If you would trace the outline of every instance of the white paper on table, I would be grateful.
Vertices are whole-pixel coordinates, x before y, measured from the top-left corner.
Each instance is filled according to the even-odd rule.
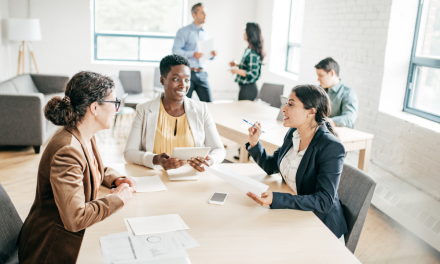
[[[153,175],[155,176],[137,177],[130,177],[132,178],[136,181],[137,185],[136,193],[137,192],[147,192],[166,191],[167,189],[158,175]]]
[[[184,257],[188,256],[182,244],[171,235],[169,233],[143,236],[130,237],[127,232],[115,234],[100,238],[102,251],[105,264],[106,263],[114,263],[129,262],[143,260],[151,260],[167,258]]]
[[[136,260],[136,254],[130,239],[130,237],[126,236],[106,236],[104,237],[100,237],[101,248],[103,256],[104,264],[108,264],[120,261],[127,261]]]
[[[176,231],[180,230],[189,229],[189,228],[180,217],[179,215],[175,214],[167,214],[169,215],[156,216],[144,217],[130,218],[126,218],[133,232],[136,236],[140,235],[155,234]]]
[[[211,54],[213,50],[214,42],[212,38],[211,39],[202,41],[198,41],[198,52],[203,54],[201,58],[199,58],[199,62],[203,62],[213,57],[213,55]]]
[[[215,164],[210,167],[205,167],[205,170],[217,176],[247,193],[247,192],[251,192],[259,196],[269,188],[269,186],[262,183],[253,179],[239,174],[225,167],[218,164]]]
[[[167,233],[165,234],[168,234],[174,237],[176,240],[177,241],[182,244],[185,249],[196,248],[194,247],[199,247],[200,245],[194,238],[189,235],[186,231],[182,230],[183,231],[178,231]]]
[[[198,247],[200,246],[200,244],[184,230],[180,230],[182,231],[177,231],[165,233],[162,233],[174,238],[176,241],[182,245],[184,249],[188,249]],[[115,234],[111,234],[108,236],[127,236],[125,235],[131,236],[135,236],[126,218],[125,217],[124,221],[127,228],[128,232],[117,233]],[[185,223],[183,222],[186,227],[187,227]]]
[[[191,264],[191,262],[188,257],[179,257],[175,258],[171,258],[152,260],[143,260],[129,261],[117,262],[114,264]]]
[[[188,164],[185,165],[180,167],[176,169],[171,169],[166,171],[167,176],[170,181],[182,181],[193,180],[197,180],[200,178],[199,177],[196,170]]]
[[[146,260],[163,258],[176,257],[186,257],[188,256],[182,244],[178,242],[175,238],[166,233],[159,234],[147,235],[131,237],[131,240],[136,253],[137,259],[146,259]]]

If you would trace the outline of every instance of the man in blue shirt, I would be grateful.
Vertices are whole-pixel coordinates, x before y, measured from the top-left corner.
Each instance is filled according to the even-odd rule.
[[[337,62],[330,57],[328,57],[319,62],[315,67],[321,87],[327,91],[331,102],[331,112],[329,120],[333,126],[353,128],[356,120],[358,108],[358,99],[356,93],[342,82],[339,77],[339,66]]]
[[[189,91],[188,89],[187,97],[192,98],[192,92],[195,90],[200,100],[207,102],[212,102],[212,97],[209,84],[207,78],[207,74],[204,70],[206,67],[205,63],[199,60],[203,54],[198,51],[198,41],[208,40],[210,37],[208,32],[203,29],[202,24],[205,23],[205,17],[206,17],[202,3],[198,3],[193,6],[191,10],[194,22],[189,25],[179,29],[176,35],[172,51],[175,54],[181,55],[189,61],[191,68],[191,85]],[[210,55],[214,56],[216,55],[213,50]]]

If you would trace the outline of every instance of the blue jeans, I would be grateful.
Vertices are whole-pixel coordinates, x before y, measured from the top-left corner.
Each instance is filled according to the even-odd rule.
[[[207,74],[205,71],[197,72],[191,71],[191,80],[190,89],[188,90],[187,97],[191,99],[193,91],[197,91],[196,92],[200,100],[201,101],[208,102],[212,102],[212,97],[210,88],[209,84],[207,80]]]

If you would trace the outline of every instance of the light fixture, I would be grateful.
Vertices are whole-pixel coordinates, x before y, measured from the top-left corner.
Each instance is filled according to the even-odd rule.
[[[22,66],[22,73],[24,73],[25,65],[25,42],[36,41],[40,41],[42,37],[41,36],[40,23],[39,19],[23,19],[11,18],[7,20],[7,31],[8,39],[12,41],[23,41],[19,49],[19,53],[17,75],[21,74],[20,73],[20,66]],[[37,74],[38,70],[34,54],[28,42],[28,47],[34,63]]]

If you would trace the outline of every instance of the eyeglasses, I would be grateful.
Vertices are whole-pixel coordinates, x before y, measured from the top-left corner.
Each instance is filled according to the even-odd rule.
[[[120,107],[121,101],[121,99],[116,99],[116,101],[103,101],[101,102],[115,103],[115,108],[116,112],[118,112]]]

